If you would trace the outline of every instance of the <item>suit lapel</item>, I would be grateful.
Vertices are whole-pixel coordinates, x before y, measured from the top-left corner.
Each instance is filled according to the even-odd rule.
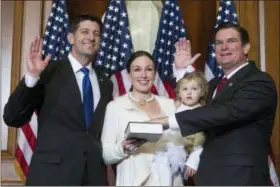
[[[216,94],[214,98],[212,99],[214,100],[218,98],[222,95],[223,95],[223,93],[227,91],[231,84],[232,86],[233,84],[233,80],[231,77],[224,85],[220,90],[219,92],[216,92]]]
[[[78,84],[71,65],[69,60],[67,58],[62,64],[60,69],[59,70],[61,75],[61,79],[64,95],[63,93],[63,98],[66,102],[65,103],[67,112],[70,117],[76,122],[84,127],[85,127],[85,121],[84,117],[83,106],[81,98],[81,94],[79,89]]]
[[[97,109],[104,99],[103,99],[106,94],[107,86],[106,88],[107,84],[106,86],[105,81],[101,75],[97,72],[96,73],[98,82],[100,91],[100,99],[97,105],[96,109]]]
[[[216,78],[212,80],[211,80],[209,84],[208,94],[208,98],[207,99],[209,105],[212,101],[214,92],[219,82],[219,80],[220,79]]]
[[[225,93],[231,89],[237,84],[241,82],[244,78],[251,75],[250,71],[251,73],[252,68],[256,68],[254,62],[250,62],[250,63],[241,69],[232,76],[225,84],[221,89],[219,92],[218,91],[212,101],[214,102],[215,101],[222,97]]]
[[[105,82],[105,79],[102,77],[98,71],[95,71],[96,74],[99,87],[100,96],[100,100],[99,100],[95,110],[94,111],[93,115],[92,116],[92,122],[89,124],[91,124],[89,128],[94,128],[98,129],[99,124],[95,121],[99,121],[95,119],[99,118],[96,116],[99,115],[99,110],[100,106],[108,104],[106,103],[106,99],[103,99],[106,97],[107,93],[106,94],[107,86]]]

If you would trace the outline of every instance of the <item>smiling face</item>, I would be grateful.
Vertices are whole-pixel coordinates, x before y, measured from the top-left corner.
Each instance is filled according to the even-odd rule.
[[[182,103],[190,107],[194,106],[194,105],[198,104],[202,96],[202,88],[198,81],[192,80],[188,80],[190,81],[186,81],[180,86],[179,91],[179,96],[181,99]]]
[[[152,87],[154,83],[155,77],[155,65],[153,61],[149,58],[146,56],[141,56],[134,59],[129,68],[128,77],[132,84],[133,90],[133,92],[137,94],[138,93],[145,94],[150,92]]]
[[[87,20],[83,21],[81,21],[78,25],[77,30],[73,33],[69,33],[68,36],[68,40],[69,42],[72,46],[72,50],[71,52],[74,57],[78,59],[87,58],[93,58],[94,56],[97,52],[99,48],[100,42],[100,27],[98,23],[93,21]]]
[[[227,29],[222,29],[217,32],[215,39],[215,51],[216,57],[218,64],[222,67],[225,74],[228,74],[242,64],[246,62],[248,52],[250,48],[250,44],[249,43],[245,44],[242,44],[240,33],[236,30],[232,28],[225,28]]]

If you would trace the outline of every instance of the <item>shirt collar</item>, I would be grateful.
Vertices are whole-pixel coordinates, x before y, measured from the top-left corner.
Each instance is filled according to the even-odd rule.
[[[234,74],[245,66],[249,64],[247,61],[246,63],[241,65],[229,74],[228,75],[223,77],[223,78],[226,77],[228,78],[226,79],[230,79]]]
[[[75,73],[79,72],[82,67],[83,67],[77,59],[70,53],[68,54],[68,58],[71,64],[72,68],[74,72]],[[90,75],[91,74],[93,70],[91,62],[90,64],[86,66],[89,70]]]
[[[196,105],[191,107],[181,103],[177,108],[177,112],[180,112],[186,110],[191,110],[195,108],[201,107],[201,105],[200,104],[196,104]]]

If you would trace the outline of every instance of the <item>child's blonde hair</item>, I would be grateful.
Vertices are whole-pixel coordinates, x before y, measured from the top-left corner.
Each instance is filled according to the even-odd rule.
[[[184,76],[184,77],[179,80],[176,85],[175,91],[176,95],[176,99],[175,101],[177,108],[182,102],[182,101],[179,95],[180,87],[181,89],[182,85],[190,81],[196,81],[201,87],[201,92],[202,90],[201,96],[199,100],[199,102],[202,106],[207,104],[206,103],[208,94],[208,83],[203,73],[199,71],[193,71],[195,72],[187,73]]]

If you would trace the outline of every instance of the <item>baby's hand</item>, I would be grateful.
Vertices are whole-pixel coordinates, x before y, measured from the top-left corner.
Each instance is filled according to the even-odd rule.
[[[195,175],[196,171],[197,170],[193,169],[192,168],[187,166],[185,169],[185,175],[188,177],[193,177]]]

